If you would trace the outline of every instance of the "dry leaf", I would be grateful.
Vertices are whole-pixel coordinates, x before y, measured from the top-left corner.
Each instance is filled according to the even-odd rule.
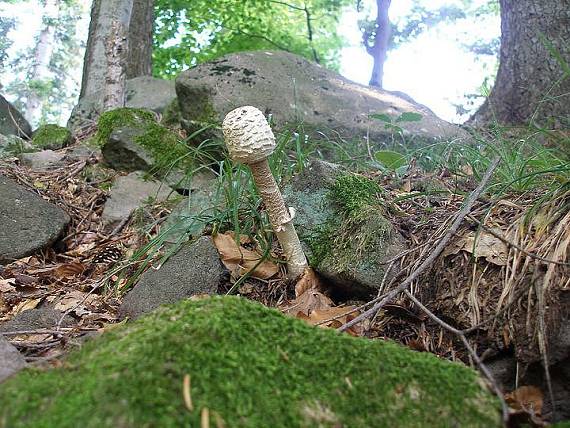
[[[78,262],[73,262],[58,266],[54,271],[55,276],[62,279],[69,278],[80,275],[85,271],[85,267],[82,263]]]
[[[307,267],[295,287],[295,296],[298,297],[310,289],[315,289],[317,290],[322,289],[323,285],[320,279],[314,271],[314,270],[309,267]]]
[[[38,306],[42,299],[38,298],[39,299],[35,299],[25,300],[21,302],[14,307],[11,312],[12,316],[25,311],[36,308]]]
[[[81,244],[74,248],[66,252],[65,254],[72,257],[78,257],[82,256],[87,253],[89,253],[94,247],[95,249],[96,243],[94,242],[91,242],[87,243]],[[93,239],[97,238],[97,234],[93,234],[94,238]]]
[[[481,231],[478,233],[474,232],[470,232],[446,248],[443,253],[444,257],[449,255],[456,254],[460,251],[465,251],[474,255],[474,257],[483,257],[489,262],[501,266],[507,265],[508,248],[505,243],[488,232]],[[493,231],[501,235],[501,230],[498,229]]]
[[[64,312],[70,311],[74,312],[79,316],[90,314],[91,312],[87,307],[88,305],[92,304],[97,300],[97,296],[93,295],[89,295],[78,290],[74,290],[63,296],[54,306],[54,309]]]
[[[505,398],[510,407],[516,410],[522,410],[534,415],[540,416],[542,412],[543,402],[543,395],[541,390],[534,386],[523,386],[505,395]]]
[[[10,292],[15,291],[16,287],[15,286],[15,278],[10,278],[6,279],[0,279],[0,292]]]
[[[265,260],[259,263],[262,257],[258,252],[245,248],[241,245],[236,244],[233,232],[228,232],[224,234],[217,234],[213,237],[213,241],[220,255],[222,262],[228,270],[239,277],[250,271],[255,267],[251,274],[252,277],[263,279],[268,279],[277,274],[279,270],[278,264]],[[240,244],[248,243],[247,237],[240,236]]]

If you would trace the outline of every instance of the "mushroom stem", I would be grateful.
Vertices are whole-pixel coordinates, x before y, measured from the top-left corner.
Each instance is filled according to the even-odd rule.
[[[285,204],[279,189],[270,169],[267,159],[249,165],[256,185],[266,206],[271,224],[280,243],[287,261],[288,275],[290,279],[295,279],[301,276],[308,265],[297,234],[294,227],[291,214]]]

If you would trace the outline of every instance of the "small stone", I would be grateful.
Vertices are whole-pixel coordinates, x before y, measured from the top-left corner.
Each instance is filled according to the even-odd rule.
[[[99,158],[101,155],[101,151],[99,148],[86,146],[87,145],[80,145],[73,148],[66,152],[65,156],[65,160],[72,162],[84,161],[88,161],[90,159],[95,158]]]
[[[21,153],[26,152],[31,152],[36,151],[35,147],[29,142],[15,135],[4,135],[0,134],[0,158],[7,157],[15,156]]]
[[[152,268],[145,272],[136,286],[125,297],[119,311],[120,317],[136,318],[155,309],[163,304],[168,304],[200,294],[215,294],[219,286],[226,277],[227,273],[220,260],[219,255],[210,236],[203,236],[192,243],[181,247],[179,251],[168,259],[158,270]]]
[[[146,204],[149,200],[160,201],[166,200],[172,192],[170,188],[166,185],[154,180],[145,180],[142,172],[134,172],[126,176],[122,176],[116,179],[110,191],[109,197],[105,204],[102,215],[102,219],[105,225],[109,227],[113,227],[128,217],[138,208]]]
[[[0,383],[24,368],[26,364],[25,360],[22,354],[7,340],[0,334]]]
[[[287,206],[293,207],[297,211],[293,221],[302,243],[306,249],[309,261],[315,270],[330,281],[346,298],[357,298],[366,297],[377,292],[382,283],[387,265],[383,263],[406,249],[405,240],[384,215],[380,207],[370,208],[362,218],[351,226],[350,234],[343,236],[345,210],[331,198],[331,188],[343,182],[342,177],[351,177],[358,178],[337,165],[321,161],[313,161],[302,173],[296,176],[284,190],[284,196]],[[360,177],[366,184],[368,179]],[[392,279],[389,274],[387,280]]]
[[[52,308],[46,307],[41,307],[24,311],[14,316],[14,318],[4,323],[0,324],[0,333],[10,332],[25,331],[44,329],[55,329],[63,315],[63,313]],[[62,327],[68,327],[74,323],[73,317],[65,315],[60,325]]]
[[[194,174],[186,185],[189,191],[189,196],[176,205],[164,223],[161,227],[161,234],[167,243],[171,244],[183,242],[187,241],[190,236],[198,236],[202,234],[207,224],[209,216],[213,216],[217,210],[223,206],[223,197],[218,190],[218,186],[216,176],[212,173],[208,171],[201,171]]]
[[[18,156],[22,165],[27,167],[34,171],[44,171],[59,168],[65,166],[65,162],[63,160],[65,157],[65,153],[52,151],[53,150],[45,150],[35,153],[23,153]]]

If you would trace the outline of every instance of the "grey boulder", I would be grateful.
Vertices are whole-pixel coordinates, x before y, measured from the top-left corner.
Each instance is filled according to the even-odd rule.
[[[0,383],[16,373],[25,367],[26,363],[24,358],[16,348],[1,335],[0,336]]]
[[[428,108],[415,102],[407,96],[357,84],[300,56],[281,51],[254,51],[227,55],[219,59],[198,65],[181,73],[176,80],[176,90],[184,126],[190,131],[195,131],[207,125],[219,125],[227,112],[244,105],[253,105],[272,117],[272,121],[277,130],[290,129],[302,123],[304,130],[317,140],[325,135],[336,140],[336,136],[348,141],[345,144],[364,143],[368,137],[372,146],[381,147],[402,141],[399,129],[381,120],[369,118],[369,114],[383,114],[389,116],[391,124],[400,128],[407,145],[469,137],[462,129],[439,118]],[[421,115],[421,120],[396,122],[404,114],[415,113]]]
[[[0,134],[0,158],[2,158],[14,156],[23,152],[32,152],[37,150],[30,142],[19,137],[15,135],[6,135]]]
[[[33,133],[30,125],[20,112],[9,102],[4,97],[0,95],[0,134],[7,135],[13,135],[29,139]]]
[[[0,175],[0,263],[6,263],[32,254],[37,251],[46,247],[56,241],[70,221],[69,216],[60,208],[44,200],[40,197],[6,177]]]
[[[119,311],[120,317],[136,318],[155,309],[163,304],[170,304],[195,295],[206,294],[215,294],[219,285],[223,282],[227,275],[226,271],[221,262],[218,253],[210,236],[203,236],[191,243],[183,246],[163,264],[157,269],[151,268],[144,273],[136,286],[125,297]]]
[[[164,113],[176,98],[176,95],[173,82],[148,76],[142,76],[127,80],[126,107],[140,108],[154,111],[158,113]],[[81,127],[95,123],[102,112],[103,96],[102,92],[97,92],[82,98],[73,110],[66,126],[74,133],[78,131]]]

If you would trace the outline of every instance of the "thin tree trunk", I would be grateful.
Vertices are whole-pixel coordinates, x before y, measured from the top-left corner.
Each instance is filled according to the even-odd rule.
[[[115,108],[124,107],[126,98],[126,69],[129,46],[128,34],[133,4],[132,1],[125,1],[118,5],[117,13],[111,23],[110,33],[105,37],[105,52],[107,61],[107,65],[105,81],[103,105],[105,111]]]
[[[34,126],[38,124],[41,118],[43,97],[41,91],[41,83],[49,74],[49,67],[54,48],[55,34],[55,24],[59,14],[59,0],[46,0],[44,8],[43,21],[43,27],[40,33],[34,52],[34,61],[31,72],[30,78],[30,82],[37,84],[40,88],[31,87],[26,100],[25,115],[28,122]]]
[[[485,125],[497,122],[502,124],[521,125],[532,124],[551,127],[570,127],[570,0],[500,0],[501,14],[501,40],[500,63],[495,85],[489,97],[470,120],[471,125]],[[561,66],[560,61],[566,64]]]
[[[129,42],[130,48],[128,52],[127,67],[127,79],[142,76],[148,76],[152,75],[152,52],[154,13],[154,0],[134,0],[131,19],[129,27]]]
[[[377,15],[373,43],[370,45],[370,33],[364,31],[363,38],[363,42],[366,49],[373,59],[373,68],[369,85],[381,88],[383,87],[384,64],[386,60],[390,35],[390,22],[388,12],[392,0],[376,0],[377,6]]]
[[[129,30],[127,38],[131,48],[127,50],[126,71],[127,79],[151,73],[152,32],[153,20],[153,8],[154,0],[93,0],[87,45],[84,61],[82,83],[80,98],[104,89],[106,78],[107,62],[105,42],[107,35],[111,33],[113,21],[124,13],[114,11],[124,11],[128,4],[131,9],[131,23],[126,25]]]

